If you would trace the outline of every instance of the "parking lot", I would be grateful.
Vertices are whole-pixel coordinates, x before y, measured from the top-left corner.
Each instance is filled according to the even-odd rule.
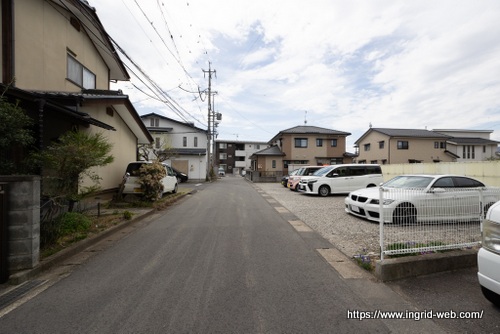
[[[299,218],[329,241],[350,258],[356,255],[365,255],[380,256],[380,231],[379,224],[353,216],[345,212],[344,200],[347,195],[334,195],[326,197],[307,195],[289,190],[278,183],[257,183],[256,185],[275,199]],[[472,243],[480,240],[479,222],[472,223],[440,224],[442,223],[413,225],[409,227],[397,226],[390,224],[384,225],[385,238],[394,242],[419,243],[435,240],[447,244],[459,243],[456,240],[465,238]]]

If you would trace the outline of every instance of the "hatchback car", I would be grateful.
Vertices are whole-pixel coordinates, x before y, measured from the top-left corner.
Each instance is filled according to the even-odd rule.
[[[484,296],[491,302],[500,307],[500,202],[496,202],[489,210],[484,221],[482,223],[482,247],[478,253],[478,279]]]
[[[178,170],[172,167],[172,169],[174,172],[177,178],[178,182],[187,182],[188,180],[188,175],[185,173],[181,172]]]
[[[495,188],[488,188],[481,182],[470,177],[451,175],[402,175],[392,179],[382,185],[382,193],[384,216],[384,223],[393,223],[438,222],[449,222],[479,220],[482,212],[486,212],[491,205],[500,199],[500,190]],[[377,222],[380,220],[380,191],[377,187],[368,189],[362,189],[351,192],[345,200],[345,211],[353,215]],[[480,202],[479,188],[483,188],[483,203]]]
[[[128,164],[124,177],[123,182],[123,194],[142,194],[143,191],[139,183],[139,171],[141,167],[145,164],[150,164],[153,162],[147,161],[136,161]],[[175,173],[171,167],[164,163],[161,164],[165,167],[166,172],[166,176],[162,180],[163,189],[163,193],[169,192],[176,193],[178,189],[178,182]]]
[[[305,166],[298,169],[297,173],[294,174],[289,176],[287,187],[291,190],[299,191],[297,187],[299,183],[301,178],[304,176],[308,176],[312,175],[318,170],[324,167],[322,166]]]
[[[289,185],[288,184],[289,177],[295,175],[299,170],[300,169],[296,169],[294,170],[288,174],[283,176],[281,179],[281,183],[285,188]]]

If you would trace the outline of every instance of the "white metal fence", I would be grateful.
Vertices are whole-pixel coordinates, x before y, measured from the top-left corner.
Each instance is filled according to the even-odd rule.
[[[379,207],[372,210],[379,212],[381,259],[386,255],[433,252],[439,250],[460,249],[473,247],[481,244],[481,222],[490,206],[500,199],[500,188],[467,188],[448,190],[443,188],[427,191],[420,189],[398,189],[380,187]]]

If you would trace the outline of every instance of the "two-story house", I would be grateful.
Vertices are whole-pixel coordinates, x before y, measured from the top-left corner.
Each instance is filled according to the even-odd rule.
[[[207,130],[195,127],[193,123],[186,123],[169,118],[156,113],[150,113],[140,116],[143,122],[153,137],[154,142],[148,152],[147,160],[152,160],[158,158],[158,154],[163,153],[165,160],[161,159],[176,169],[188,175],[190,180],[205,180],[207,168],[207,142],[208,144]]]
[[[326,165],[346,163],[352,163],[354,155],[350,153],[346,152],[346,139],[351,133],[313,126],[302,125],[281,131],[267,143],[271,146],[276,146],[283,153],[281,170],[285,174],[294,169],[306,165]]]
[[[457,155],[451,152],[447,148],[447,140],[452,137],[447,135],[427,130],[416,129],[369,128],[355,143],[359,150],[357,162],[362,163],[397,164],[404,163],[451,162],[457,160]]]
[[[91,132],[102,132],[113,146],[112,153],[115,162],[99,168],[98,173],[102,178],[101,185],[102,189],[116,189],[120,183],[128,162],[137,160],[137,143],[149,143],[153,140],[128,97],[120,91],[110,91],[110,81],[129,80],[129,76],[112,43],[98,17],[94,8],[90,7],[87,1],[74,0],[1,0],[2,35],[0,74],[5,97],[11,101],[18,101],[19,104],[35,122],[34,132],[37,140],[37,146],[42,149],[57,139],[63,133],[70,130],[81,130]],[[12,152],[12,159],[16,159],[16,152]]]
[[[490,159],[495,159],[499,157],[497,154],[499,141],[490,140],[490,136],[493,132],[493,130],[471,130],[449,129],[435,129],[434,132],[450,136],[451,138],[447,140],[446,149],[457,156],[456,162],[473,161],[484,161]]]
[[[263,149],[268,147],[267,142],[259,141],[242,141],[220,140],[216,140],[215,160],[216,165],[224,169],[226,173],[238,174],[243,171],[251,168],[251,161],[250,157],[255,153]]]

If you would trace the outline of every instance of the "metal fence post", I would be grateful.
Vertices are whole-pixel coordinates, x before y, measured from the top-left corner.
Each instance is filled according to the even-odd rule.
[[[380,254],[381,261],[383,261],[384,257],[384,219],[383,200],[384,202],[383,195],[383,187],[379,187],[379,224]]]

